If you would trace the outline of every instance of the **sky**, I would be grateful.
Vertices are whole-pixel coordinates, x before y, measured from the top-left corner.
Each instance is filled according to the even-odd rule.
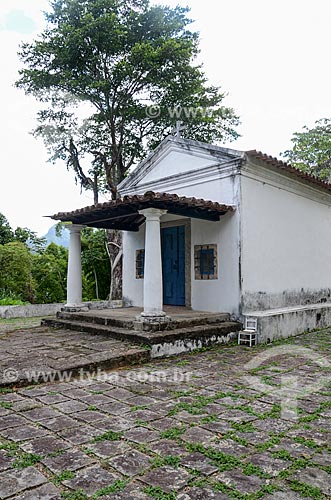
[[[191,9],[190,17],[195,20],[190,29],[199,31],[201,40],[199,59],[211,84],[219,86],[227,94],[223,104],[234,108],[242,121],[238,130],[241,136],[237,141],[223,145],[240,150],[256,149],[275,156],[290,148],[292,133],[301,130],[304,125],[313,126],[315,121],[321,118],[331,117],[331,95],[330,36],[331,0],[202,0],[160,0],[156,3],[171,5],[188,5]],[[0,213],[4,214],[12,227],[26,227],[43,236],[54,222],[44,216],[93,204],[92,193],[80,193],[80,188],[75,183],[73,174],[61,163],[54,165],[48,162],[47,152],[41,139],[36,139],[30,134],[36,125],[36,115],[40,105],[35,100],[14,87],[20,65],[17,55],[20,43],[34,40],[45,26],[43,11],[48,10],[48,0],[0,0],[0,45],[2,67],[0,79]],[[99,201],[108,201],[106,197]]]

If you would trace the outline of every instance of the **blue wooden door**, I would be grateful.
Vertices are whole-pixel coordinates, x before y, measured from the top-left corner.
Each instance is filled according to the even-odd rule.
[[[178,226],[176,227],[165,228],[161,230],[162,253],[163,283],[163,302],[167,305],[176,305],[181,306],[185,305],[185,226]]]

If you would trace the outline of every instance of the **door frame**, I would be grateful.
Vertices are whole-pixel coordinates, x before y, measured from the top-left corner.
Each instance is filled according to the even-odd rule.
[[[191,219],[180,219],[171,221],[161,222],[161,230],[167,228],[181,226],[185,226],[185,289],[185,307],[191,308]]]

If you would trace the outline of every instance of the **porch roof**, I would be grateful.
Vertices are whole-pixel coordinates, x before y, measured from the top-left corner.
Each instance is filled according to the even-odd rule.
[[[138,212],[147,208],[155,208],[167,210],[169,214],[201,219],[211,221],[219,221],[221,216],[236,209],[234,207],[207,200],[190,197],[179,196],[175,194],[163,193],[155,193],[150,191],[142,195],[137,195],[125,196],[116,200],[90,206],[70,212],[61,212],[50,217],[55,220],[98,228],[127,230],[130,231],[138,231],[140,226],[146,218]]]

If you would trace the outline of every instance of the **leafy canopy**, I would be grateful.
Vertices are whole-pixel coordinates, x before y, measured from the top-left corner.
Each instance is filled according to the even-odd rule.
[[[323,180],[329,180],[331,171],[331,119],[322,119],[315,122],[314,128],[303,127],[304,132],[295,132],[292,139],[293,149],[286,151],[281,155],[288,159],[294,167],[298,168],[303,171],[313,175]]]
[[[53,161],[64,160],[69,168],[74,170],[77,180],[84,189],[92,189],[97,203],[99,192],[110,192],[116,198],[117,186],[129,170],[171,131],[177,120],[183,121],[187,127],[186,135],[191,138],[208,142],[230,140],[238,137],[235,128],[239,121],[233,110],[222,105],[224,95],[218,88],[208,84],[201,66],[193,63],[198,53],[199,34],[189,30],[188,8],[150,5],[149,0],[52,0],[50,12],[46,16],[48,26],[32,44],[22,44],[20,55],[23,65],[17,85],[46,105],[38,114],[39,125],[34,133],[43,138]]]

